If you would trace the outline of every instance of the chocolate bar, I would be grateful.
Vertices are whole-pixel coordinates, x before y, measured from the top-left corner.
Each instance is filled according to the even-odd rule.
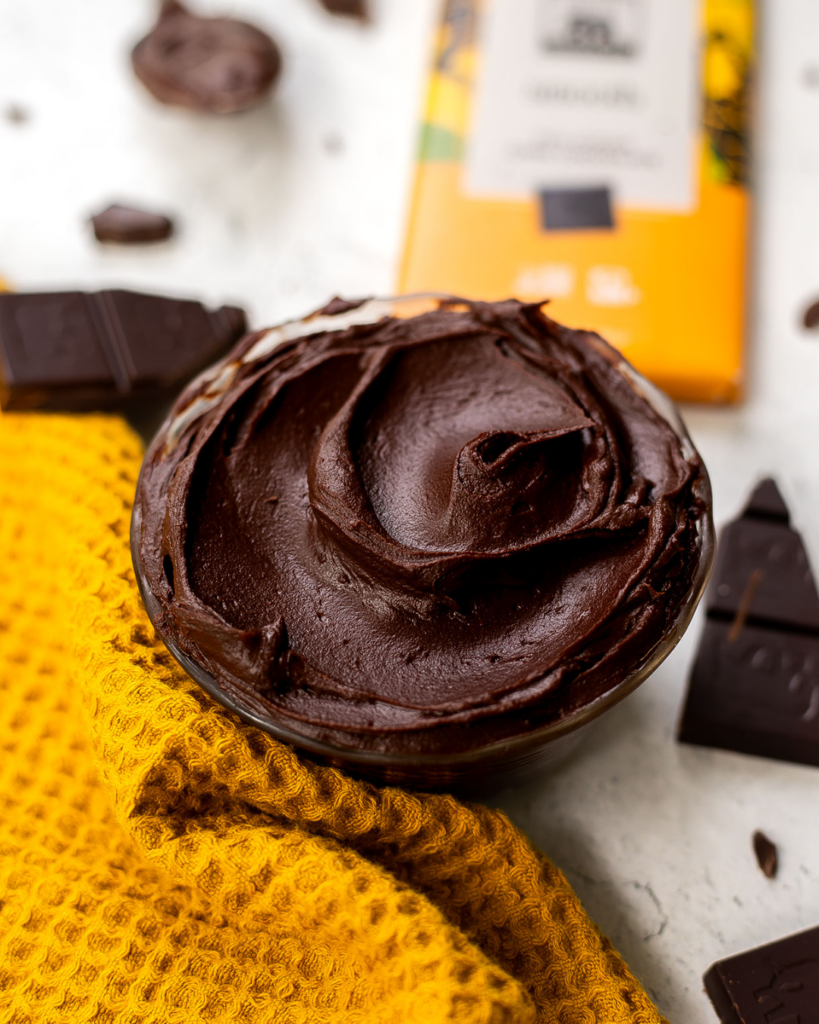
[[[814,928],[715,963],[704,976],[705,987],[722,1024],[819,1024],[819,928]]]
[[[171,219],[163,215],[131,207],[114,204],[90,218],[96,239],[101,242],[123,244],[139,244],[169,239],[173,232],[173,223]]]
[[[773,480],[766,480],[755,490],[741,517],[726,527],[719,541],[716,565],[707,598],[707,620],[689,684],[689,690],[679,730],[680,741],[819,766],[819,598],[801,536],[790,526],[789,512]]]
[[[0,293],[0,406],[6,410],[42,409],[77,410],[121,406],[132,398],[174,393],[195,374],[225,353],[247,330],[244,311],[228,306],[210,312],[201,303],[117,290],[94,293]]]

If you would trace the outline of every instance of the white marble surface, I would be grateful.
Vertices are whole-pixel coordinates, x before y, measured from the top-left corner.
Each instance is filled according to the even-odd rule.
[[[376,22],[368,28],[332,19],[312,0],[199,0],[203,11],[232,9],[270,29],[283,44],[287,68],[274,104],[244,116],[218,121],[164,109],[147,97],[129,72],[127,49],[151,19],[155,5],[147,0],[0,0],[0,113],[12,101],[30,112],[29,121],[17,125],[0,116],[0,272],[21,288],[128,285],[245,303],[257,325],[304,313],[334,294],[387,293],[393,286],[406,206],[430,26],[438,0],[374,0]],[[585,750],[561,769],[495,799],[566,872],[591,911],[675,1024],[708,1024],[716,1019],[701,988],[701,973],[715,959],[819,922],[819,770],[679,746],[672,738],[700,624],[698,619],[677,651],[639,692],[607,716]],[[712,473],[718,524],[731,517],[758,476],[775,472],[819,569],[819,339],[798,329],[798,313],[819,291],[819,9],[815,0],[768,0],[763,10],[757,169],[759,195],[750,322],[751,381],[747,403],[736,409],[687,409],[687,421]],[[118,198],[176,212],[182,230],[173,242],[141,252],[97,247],[84,222],[89,212]],[[775,882],[765,879],[753,860],[749,840],[755,828],[763,828],[780,846],[781,869]]]

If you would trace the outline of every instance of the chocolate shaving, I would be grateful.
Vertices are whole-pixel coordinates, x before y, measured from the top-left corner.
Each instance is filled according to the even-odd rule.
[[[365,299],[349,300],[345,300],[339,297],[334,297],[319,311],[319,315],[323,315],[327,316],[334,315],[338,315],[361,307],[367,300]]]
[[[764,577],[764,573],[759,569],[755,569],[750,575],[738,607],[735,618],[728,636],[728,643],[735,643],[743,628],[758,588]]]
[[[166,240],[172,235],[174,228],[172,220],[167,216],[131,207],[115,204],[92,217],[91,221],[96,239],[101,242],[123,244],[139,244]]]
[[[760,868],[767,878],[772,879],[776,877],[778,869],[778,851],[776,846],[763,832],[756,830],[752,837],[754,853]]]

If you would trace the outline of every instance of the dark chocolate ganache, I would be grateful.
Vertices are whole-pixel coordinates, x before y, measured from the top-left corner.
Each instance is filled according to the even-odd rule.
[[[613,688],[638,666],[673,625],[690,593],[699,560],[705,472],[695,450],[626,362],[598,336],[559,326],[536,304],[451,302],[409,319],[377,315],[372,305],[335,302],[301,324],[248,336],[226,360],[187,390],[148,453],[137,492],[135,535],[143,583],[151,593],[155,626],[168,642],[199,665],[241,706],[297,735],[349,749],[403,754],[438,753],[476,748],[571,715]]]

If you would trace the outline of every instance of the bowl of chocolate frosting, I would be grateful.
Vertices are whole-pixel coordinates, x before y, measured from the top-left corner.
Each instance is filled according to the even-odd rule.
[[[587,733],[589,724],[635,689],[672,650],[690,621],[710,571],[714,546],[709,479],[672,403],[597,335],[560,326],[537,304],[422,296],[357,302],[337,300],[306,319],[249,335],[183,392],[146,455],[137,490],[132,525],[132,552],[143,600],[158,633],[181,664],[213,697],[256,726],[318,759],[381,781],[431,787],[453,786],[555,760]]]

